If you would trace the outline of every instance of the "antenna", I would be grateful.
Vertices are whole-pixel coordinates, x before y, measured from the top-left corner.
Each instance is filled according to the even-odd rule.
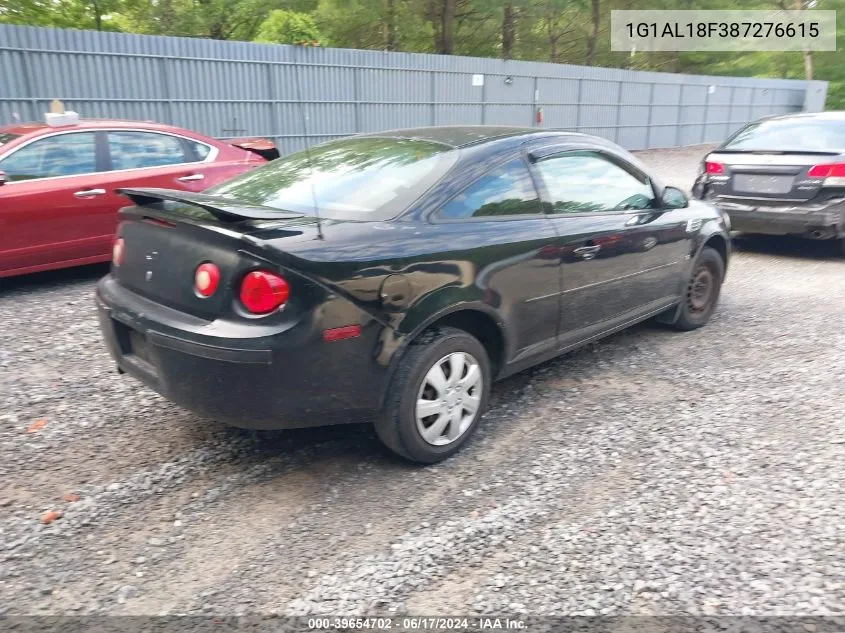
[[[299,104],[299,108],[302,121],[303,133],[306,145],[305,150],[309,168],[310,185],[313,209],[317,225],[317,233],[318,239],[323,240],[324,236],[322,231],[314,180],[314,168],[310,151],[307,122],[307,117],[304,109],[302,97],[302,91],[300,79],[299,63],[294,63],[295,80],[297,91],[297,100]]]

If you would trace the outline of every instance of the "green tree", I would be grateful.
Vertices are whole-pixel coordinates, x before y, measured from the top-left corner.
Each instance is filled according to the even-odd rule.
[[[426,22],[418,3],[413,0],[320,0],[314,14],[317,25],[324,38],[333,46],[345,48],[426,52],[431,52],[431,27]]]
[[[70,28],[96,30],[120,30],[112,18],[121,6],[120,0],[0,0],[0,23],[4,23],[62,28]]]
[[[314,18],[309,14],[287,10],[279,9],[271,11],[267,18],[260,25],[254,41],[283,44],[291,44],[319,42],[321,38]]]

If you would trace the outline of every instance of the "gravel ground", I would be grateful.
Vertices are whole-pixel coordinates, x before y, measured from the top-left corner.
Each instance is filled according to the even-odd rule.
[[[845,613],[845,423],[841,412],[845,394],[845,262],[823,246],[779,240],[740,241],[719,308],[707,328],[684,335],[646,324],[514,377],[495,386],[491,410],[471,446],[447,462],[427,469],[407,465],[386,455],[366,425],[263,434],[232,430],[179,409],[115,370],[98,338],[91,293],[102,268],[85,268],[3,282],[0,304],[0,614],[104,613],[109,614],[460,614],[471,613],[824,615]],[[669,182],[689,187],[703,147],[642,153]],[[47,525],[41,519],[51,510],[64,514]]]

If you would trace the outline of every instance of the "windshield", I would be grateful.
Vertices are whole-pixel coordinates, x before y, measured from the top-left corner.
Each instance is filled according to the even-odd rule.
[[[723,149],[733,150],[798,152],[805,151],[833,151],[845,149],[845,121],[840,121],[817,119],[792,119],[762,121],[749,125],[728,141]]]
[[[0,133],[0,147],[19,137],[20,135],[8,133]]]
[[[427,141],[373,137],[358,137],[333,142],[310,149],[310,156],[304,151],[272,161],[267,165],[237,177],[207,191],[210,195],[218,195],[244,202],[312,215],[316,204],[320,217],[345,220],[385,220],[396,216],[443,176],[457,159],[457,152],[448,146]]]

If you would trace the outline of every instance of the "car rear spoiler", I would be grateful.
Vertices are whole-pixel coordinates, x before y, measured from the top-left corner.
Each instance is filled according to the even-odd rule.
[[[138,207],[148,207],[164,201],[172,201],[200,208],[210,213],[221,222],[234,222],[251,219],[260,220],[276,220],[302,217],[302,214],[246,203],[235,202],[222,197],[198,193],[158,188],[121,188],[116,192],[127,197]],[[178,217],[179,213],[169,213],[166,215]]]
[[[255,205],[238,203],[218,196],[158,188],[121,188],[116,191],[128,198],[137,206],[120,209],[121,217],[140,221],[157,220],[175,225],[190,225],[223,233],[244,245],[253,256],[261,257],[272,264],[280,264],[303,277],[350,301],[385,327],[393,328],[390,318],[375,308],[371,299],[358,297],[341,283],[325,274],[325,261],[312,261],[291,253],[262,237],[255,236],[233,223],[244,220],[298,220],[273,229],[273,237],[281,237],[284,232],[290,235],[302,234],[303,224],[316,224],[316,217]],[[207,218],[194,216],[188,209],[168,209],[158,203],[172,201],[202,209],[210,213],[219,221],[230,226],[215,225]],[[342,264],[335,264],[335,269],[342,269]]]
[[[225,140],[228,144],[250,151],[264,158],[269,161],[279,158],[280,153],[275,145],[271,140],[262,138],[236,138]]]

